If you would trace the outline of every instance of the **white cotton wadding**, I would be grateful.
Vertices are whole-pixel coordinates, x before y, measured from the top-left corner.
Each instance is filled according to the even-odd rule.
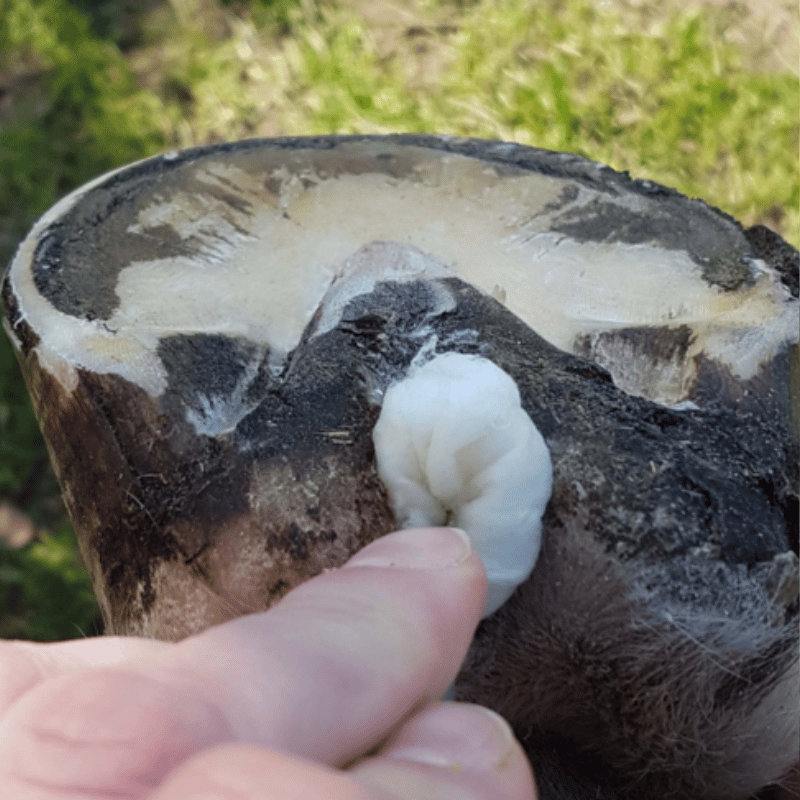
[[[449,352],[432,359],[387,389],[373,434],[378,472],[388,491],[399,525],[403,528],[450,524],[466,531],[485,564],[490,585],[484,617],[496,611],[531,573],[541,546],[541,519],[552,490],[552,464],[545,441],[521,405],[519,390],[511,377],[487,358]]]

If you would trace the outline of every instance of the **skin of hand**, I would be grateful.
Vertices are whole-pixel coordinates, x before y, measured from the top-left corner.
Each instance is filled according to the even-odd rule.
[[[486,571],[463,533],[446,528],[409,529],[380,538],[355,555],[344,567],[330,570],[296,588],[269,611],[239,618],[173,644],[132,637],[104,637],[52,644],[0,641],[0,797],[28,800],[317,800],[536,800],[529,763],[505,721],[482,707],[438,700],[455,677],[483,610],[486,593]]]

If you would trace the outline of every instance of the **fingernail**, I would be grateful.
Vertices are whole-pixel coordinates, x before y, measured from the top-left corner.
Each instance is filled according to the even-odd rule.
[[[415,528],[392,533],[378,539],[367,546],[349,560],[344,567],[362,567],[367,566],[380,567],[431,569],[455,566],[465,561],[472,554],[472,547],[468,536],[464,531],[454,528]]]
[[[487,772],[501,768],[514,747],[514,737],[511,728],[501,716],[484,707],[460,703],[443,703],[406,726],[385,754],[390,758],[410,761],[462,771]]]

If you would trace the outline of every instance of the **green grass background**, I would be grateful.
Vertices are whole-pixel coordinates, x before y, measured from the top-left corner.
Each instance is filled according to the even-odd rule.
[[[171,148],[256,136],[343,133],[436,132],[502,139],[581,154],[703,198],[748,224],[765,223],[797,246],[799,241],[797,19],[796,5],[775,0],[764,16],[759,3],[687,0],[370,0],[241,0],[0,0],[0,267],[35,219],[63,194],[107,169]],[[0,501],[13,504],[33,520],[37,533],[30,545],[14,550],[0,541],[0,636],[50,640],[97,633],[97,612],[9,343],[0,334]]]

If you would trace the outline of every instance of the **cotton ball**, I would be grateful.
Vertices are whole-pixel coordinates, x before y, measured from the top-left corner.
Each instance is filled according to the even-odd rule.
[[[465,530],[486,566],[490,586],[484,617],[498,609],[533,569],[541,544],[541,518],[552,490],[552,464],[545,441],[521,405],[519,390],[511,377],[487,358],[449,352],[437,356],[388,388],[373,434],[378,472],[387,489],[399,524],[403,528],[450,524]]]

